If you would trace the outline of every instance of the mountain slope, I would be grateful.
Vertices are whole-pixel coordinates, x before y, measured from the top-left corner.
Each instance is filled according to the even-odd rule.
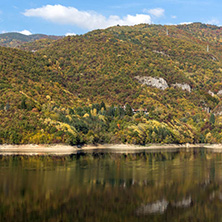
[[[16,48],[27,51],[34,52],[38,51],[38,50],[46,48],[53,44],[53,43],[58,40],[56,40],[45,38],[44,39],[34,40],[36,41],[27,42],[17,46]]]
[[[18,143],[26,143],[33,137],[33,142],[35,143],[40,141],[35,141],[35,136],[43,129],[47,129],[42,118],[45,118],[45,112],[49,112],[52,106],[73,106],[75,97],[57,82],[63,78],[58,76],[56,72],[45,70],[49,63],[45,58],[36,56],[33,54],[15,49],[0,47],[0,116],[1,121],[0,130],[0,142],[4,138],[3,142]],[[44,137],[41,142],[42,144],[44,141]]]
[[[63,38],[62,36],[56,36],[40,34],[26,35],[20,33],[12,32],[10,33],[6,33],[0,34],[0,46],[11,47],[15,48],[25,43],[30,42],[41,39],[45,39],[56,40]]]
[[[118,103],[133,102],[132,94],[138,96],[140,87],[135,77],[140,76],[163,77],[170,85],[178,83],[182,84],[186,83],[190,85],[193,90],[210,90],[216,94],[220,88],[219,84],[221,76],[221,69],[220,60],[215,58],[213,54],[206,51],[205,43],[199,44],[163,34],[159,35],[160,31],[158,29],[165,28],[161,26],[148,26],[143,29],[137,31],[138,27],[117,27],[104,30],[95,31],[82,36],[64,38],[39,53],[47,56],[52,62],[58,64],[67,81],[66,85],[71,91],[75,90],[75,92],[84,97],[93,91],[92,97],[98,97]],[[107,90],[110,85],[110,93],[103,95]],[[124,94],[120,93],[127,90],[128,97]],[[124,85],[129,87],[124,90]],[[92,89],[96,87],[96,92]]]
[[[186,29],[179,26],[171,26],[149,25],[144,24],[132,27],[113,27],[103,30],[96,30],[81,36],[70,36],[40,47],[41,41],[32,44],[40,50],[34,53],[6,48],[0,48],[0,68],[1,80],[0,85],[1,105],[0,116],[4,123],[0,127],[0,141],[4,143],[51,143],[60,142],[73,144],[90,143],[134,143],[145,144],[155,142],[173,143],[198,142],[208,142],[213,143],[222,141],[222,124],[221,117],[208,112],[215,110],[218,115],[221,104],[220,92],[222,85],[221,47],[198,37],[199,29]],[[210,52],[206,50],[206,44],[210,45]],[[207,31],[211,33],[211,28]]]

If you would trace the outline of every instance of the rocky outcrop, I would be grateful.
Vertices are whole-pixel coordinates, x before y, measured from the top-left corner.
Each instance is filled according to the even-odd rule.
[[[222,96],[222,90],[218,91],[217,95],[220,96]]]
[[[191,88],[189,84],[184,83],[184,84],[177,83],[175,84],[170,85],[175,88],[179,88],[186,91],[191,92]]]
[[[208,113],[210,113],[211,110],[210,107],[204,107],[203,110]]]
[[[218,116],[222,115],[222,101],[220,102],[219,103],[215,108],[213,111],[213,114],[217,116]]]
[[[216,95],[210,90],[209,89],[208,94],[211,95],[213,97]]]
[[[212,55],[211,56],[212,60],[214,61],[218,61],[218,59]]]
[[[142,76],[137,76],[135,77],[141,84],[154,87],[159,89],[164,90],[169,87],[166,81],[162,78]]]
[[[166,53],[161,51],[153,50],[154,53],[160,54],[165,56],[170,57],[170,56],[166,54]]]
[[[164,90],[168,88],[169,88],[169,86],[167,82],[162,78],[146,76],[135,76],[136,79],[143,85],[151,86],[159,89]],[[170,85],[175,88],[179,88],[186,91],[191,92],[191,88],[189,84],[185,83],[183,84],[179,83],[175,83],[175,84]],[[222,92],[221,93],[222,95]]]

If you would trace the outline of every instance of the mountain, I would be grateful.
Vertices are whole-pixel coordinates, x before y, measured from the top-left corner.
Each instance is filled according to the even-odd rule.
[[[34,52],[35,52],[41,49],[46,48],[58,40],[56,40],[45,38],[44,39],[34,40],[36,41],[27,42],[17,46],[16,48],[27,51]]]
[[[206,92],[211,91],[216,94],[221,88],[220,80],[221,78],[221,60],[216,54],[221,54],[222,48],[216,48],[210,45],[211,51],[207,52],[207,44],[189,36],[191,34],[185,32],[181,32],[180,28],[173,26],[168,28],[169,35],[167,36],[165,31],[166,27],[162,26],[148,25],[140,25],[133,27],[116,27],[104,30],[99,30],[88,33],[82,36],[68,37],[56,42],[51,46],[39,51],[39,53],[48,57],[52,64],[56,63],[66,79],[66,87],[81,97],[91,97],[92,100],[98,99],[99,100],[103,99],[112,103],[121,103],[122,105],[128,102],[137,104],[137,98],[143,89],[136,78],[139,77],[153,77],[162,78],[166,80],[169,86],[176,84],[188,84],[194,92],[203,90]],[[188,36],[188,40],[182,36]]]
[[[220,27],[196,23],[191,25],[167,26],[142,24],[137,26],[113,27],[103,30],[97,30],[78,36],[70,36],[55,41],[41,40],[30,43],[25,50],[29,51],[7,48],[0,48],[0,72],[1,76],[0,89],[1,96],[0,109],[0,116],[4,123],[0,127],[0,143],[56,143],[60,142],[72,144],[93,143],[133,143],[137,144],[158,143],[198,143],[202,142],[217,143],[222,141],[222,119],[220,115],[222,87],[221,79],[222,75],[222,46],[219,40],[221,31]],[[35,53],[29,52],[32,47],[36,49]]]
[[[48,35],[41,34],[25,35],[20,33],[12,32],[10,33],[6,33],[0,34],[0,46],[11,47],[15,48],[23,44],[28,42],[32,42],[36,40],[42,39],[57,40],[63,38],[62,36],[58,36]]]

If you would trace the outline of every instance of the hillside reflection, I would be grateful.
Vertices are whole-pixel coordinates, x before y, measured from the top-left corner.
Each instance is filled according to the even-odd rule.
[[[68,156],[64,157],[37,157],[15,156],[11,157],[5,156],[0,156],[0,221],[99,221],[213,221],[221,221],[222,215],[222,154],[211,153],[204,150],[193,150],[189,151],[183,150],[179,152],[170,153],[166,152],[151,153],[125,154],[94,153]]]

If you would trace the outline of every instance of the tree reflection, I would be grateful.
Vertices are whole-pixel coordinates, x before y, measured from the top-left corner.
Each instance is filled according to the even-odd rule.
[[[196,221],[219,221],[218,218],[222,218],[222,189],[221,185],[222,177],[222,155],[208,152],[204,150],[199,151],[195,150],[188,151],[184,150],[178,152],[167,152],[127,154],[94,153],[73,155],[64,157],[18,156],[0,156],[0,221],[99,221]]]

